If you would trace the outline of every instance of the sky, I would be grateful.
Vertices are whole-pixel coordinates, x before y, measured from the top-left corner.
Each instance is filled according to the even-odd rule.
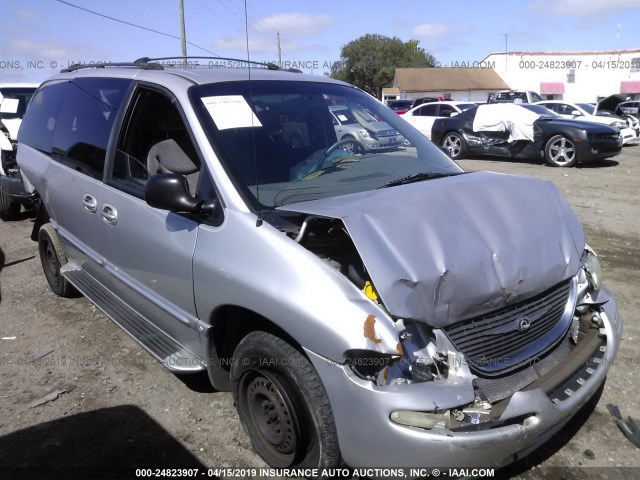
[[[419,46],[434,56],[441,67],[464,66],[481,60],[491,53],[509,51],[587,51],[621,49],[640,49],[640,0],[450,0],[446,2],[427,0],[390,1],[374,0],[325,0],[318,2],[283,0],[246,0],[246,17],[244,0],[183,0],[188,55],[247,58],[247,30],[251,60],[278,61],[278,34],[280,39],[280,55],[284,65],[320,75],[328,72],[333,63],[339,61],[342,46],[363,35],[373,33],[408,40],[419,40]],[[141,57],[180,56],[179,0],[0,0],[0,82],[18,81],[41,82],[71,63],[113,62],[132,61]],[[200,60],[199,65],[216,64],[213,60]]]

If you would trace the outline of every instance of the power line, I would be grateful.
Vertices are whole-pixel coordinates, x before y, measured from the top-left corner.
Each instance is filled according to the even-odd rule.
[[[56,0],[58,2],[69,6],[104,18],[120,23],[144,30],[161,35],[180,40],[182,39],[180,37],[156,30],[139,25],[119,19],[99,13],[63,0]],[[186,42],[186,43],[202,50],[215,56],[219,56],[219,55],[189,41]]]

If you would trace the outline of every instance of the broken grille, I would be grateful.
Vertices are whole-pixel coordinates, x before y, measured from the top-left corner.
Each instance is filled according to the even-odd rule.
[[[554,346],[563,336],[570,324],[575,306],[575,280],[570,279],[524,302],[444,328],[445,332],[455,347],[464,354],[471,369],[477,373],[489,376],[496,376],[517,368],[534,365],[539,356]]]

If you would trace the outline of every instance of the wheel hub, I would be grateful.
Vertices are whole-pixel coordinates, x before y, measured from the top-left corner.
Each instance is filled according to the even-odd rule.
[[[263,376],[256,376],[247,387],[247,400],[249,409],[255,425],[270,447],[280,454],[287,455],[295,454],[296,447],[298,440],[294,424],[293,412],[288,402],[281,393],[277,385]]]

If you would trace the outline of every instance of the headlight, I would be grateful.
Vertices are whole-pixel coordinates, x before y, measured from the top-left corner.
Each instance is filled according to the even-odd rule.
[[[360,129],[359,134],[362,138],[370,138],[369,132],[366,130],[361,130]]]
[[[619,128],[625,128],[628,126],[626,122],[623,122],[617,121],[613,123],[612,126]]]
[[[583,256],[583,265],[585,269],[587,278],[589,285],[593,291],[592,297],[596,298],[602,285],[602,272],[600,263],[594,251],[587,245],[585,247],[585,252]]]

